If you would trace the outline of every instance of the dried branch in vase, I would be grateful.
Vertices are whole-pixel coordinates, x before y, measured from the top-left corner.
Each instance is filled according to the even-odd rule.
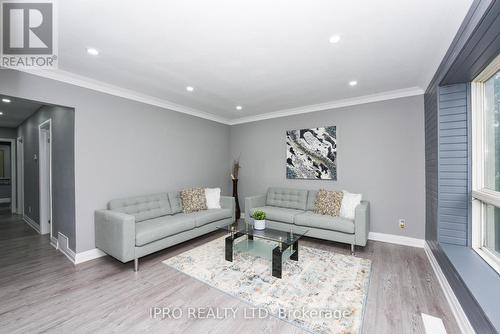
[[[233,161],[233,165],[231,177],[234,181],[234,179],[238,179],[239,171],[239,170],[241,167],[239,163],[239,159]]]

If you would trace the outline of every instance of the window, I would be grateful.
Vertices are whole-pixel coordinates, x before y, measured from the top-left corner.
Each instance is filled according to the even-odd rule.
[[[473,200],[472,211],[472,247],[496,270],[500,273],[500,55],[476,79],[472,84],[472,157],[473,189],[472,194]]]

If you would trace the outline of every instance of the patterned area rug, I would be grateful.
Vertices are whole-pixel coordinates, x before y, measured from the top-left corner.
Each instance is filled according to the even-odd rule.
[[[299,262],[288,260],[284,263],[282,280],[271,276],[271,261],[263,256],[256,256],[254,252],[243,251],[251,242],[243,238],[235,249],[232,263],[225,260],[224,236],[164,261],[163,263],[222,291],[239,298],[255,307],[266,309],[270,314],[313,333],[360,333],[368,288],[371,266],[371,260],[344,255],[299,245]],[[265,240],[271,250],[275,245]]]

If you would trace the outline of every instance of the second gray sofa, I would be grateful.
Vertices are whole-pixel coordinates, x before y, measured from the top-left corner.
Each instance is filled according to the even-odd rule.
[[[221,209],[212,209],[189,213],[183,213],[182,203],[179,191],[174,192],[153,194],[145,196],[126,198],[113,200],[108,203],[108,210],[99,210],[95,212],[95,239],[96,247],[124,263],[133,260],[137,271],[139,258],[171,246],[216,230],[217,226],[229,225],[235,221],[235,203],[234,198],[221,196]]]
[[[369,202],[363,201],[355,208],[355,219],[353,220],[314,213],[314,207],[316,196],[319,191],[313,190],[294,189],[284,188],[269,188],[266,194],[257,196],[249,197],[245,198],[245,219],[249,222],[254,221],[251,217],[256,210],[263,210],[266,214],[266,226],[287,231],[291,229],[297,233],[303,233],[307,231],[307,236],[350,244],[352,253],[354,253],[355,245],[366,246],[369,229]]]

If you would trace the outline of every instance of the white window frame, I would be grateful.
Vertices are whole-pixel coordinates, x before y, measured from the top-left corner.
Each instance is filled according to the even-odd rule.
[[[500,70],[500,54],[484,71],[475,78],[471,85],[472,127],[472,231],[472,248],[495,270],[500,274],[500,257],[483,246],[485,238],[486,220],[486,208],[488,204],[500,208],[500,192],[485,188],[484,173],[485,150],[484,135],[485,131],[484,126],[484,106],[485,82],[489,80],[494,74]]]

